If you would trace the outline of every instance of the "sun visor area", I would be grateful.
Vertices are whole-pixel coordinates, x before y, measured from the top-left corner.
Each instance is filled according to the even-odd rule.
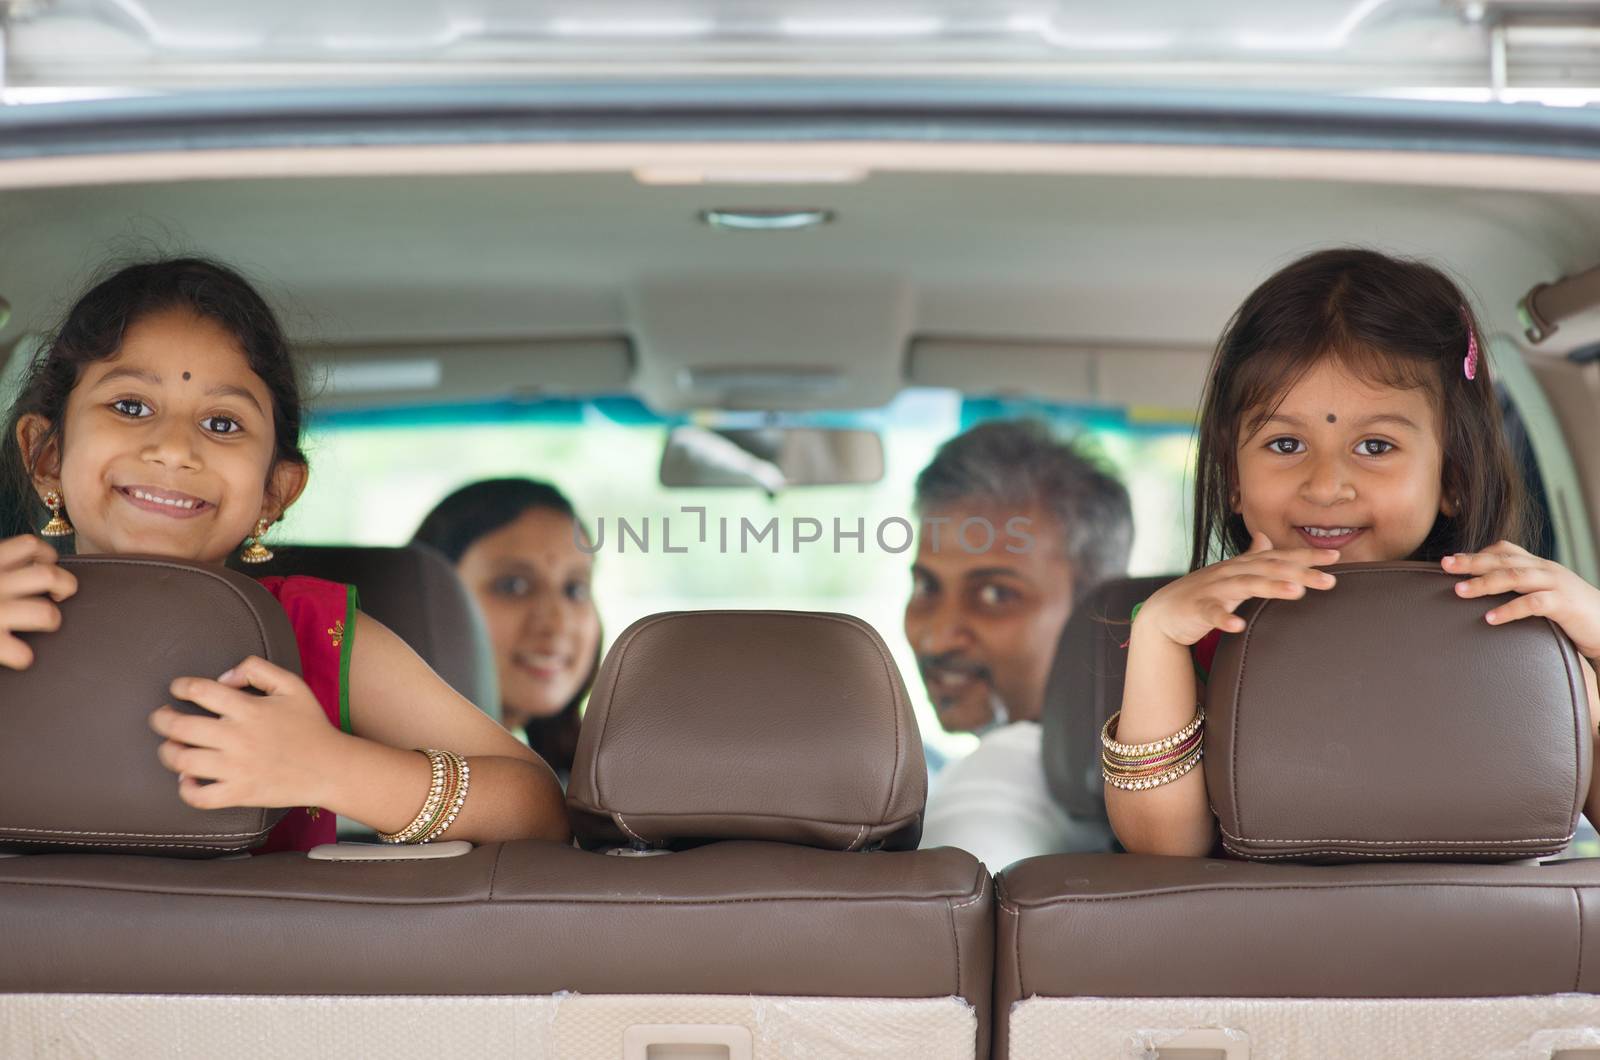
[[[650,405],[663,412],[697,408],[767,409],[870,408],[887,404],[901,388],[900,359],[911,325],[914,298],[908,285],[895,279],[779,276],[756,279],[718,275],[644,281],[630,293],[629,310],[641,354],[636,390]]]
[[[309,391],[318,409],[357,408],[380,405],[445,403],[470,400],[625,393],[630,389],[634,360],[630,342],[623,336],[433,341],[423,344],[380,344],[318,347],[307,350]]]
[[[908,386],[952,388],[968,394],[1025,395],[1066,403],[1183,410],[1196,409],[1209,367],[1209,350],[1037,342],[995,338],[918,338],[911,342],[904,369]]]

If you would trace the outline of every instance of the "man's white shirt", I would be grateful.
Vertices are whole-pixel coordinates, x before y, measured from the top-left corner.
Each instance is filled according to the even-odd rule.
[[[982,736],[974,752],[946,766],[934,777],[926,809],[921,847],[951,846],[967,850],[979,858],[995,874],[1015,861],[1041,854],[1067,852],[1099,852],[1111,849],[1111,835],[1105,823],[1075,820],[1066,814],[1049,792],[1042,763],[1042,729],[1037,722],[1019,721],[994,729]]]

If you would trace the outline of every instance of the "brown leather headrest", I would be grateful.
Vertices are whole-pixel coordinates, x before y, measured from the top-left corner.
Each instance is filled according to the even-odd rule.
[[[1482,615],[1511,596],[1462,600],[1452,589],[1458,579],[1431,563],[1393,562],[1337,565],[1338,586],[1294,601],[1253,601],[1238,612],[1249,623],[1242,634],[1223,636],[1208,685],[1204,765],[1209,793],[1228,851],[1252,859],[1369,860],[1404,858],[1503,860],[1552,855],[1570,842],[1587,790],[1592,751],[1585,686],[1574,647],[1553,623],[1538,617],[1490,627]]]
[[[61,561],[78,578],[78,592],[62,603],[60,630],[25,637],[35,653],[35,663],[24,671],[0,670],[0,849],[12,851],[96,851],[206,857],[243,851],[259,844],[285,811],[248,808],[206,811],[191,808],[179,800],[177,779],[155,756],[161,738],[149,728],[148,715],[164,702],[197,714],[200,708],[173,699],[167,688],[176,676],[217,676],[251,654],[299,672],[299,656],[287,615],[268,592],[249,578],[223,569],[157,558],[90,555]]]
[[[843,850],[915,848],[920,837],[927,779],[919,732],[898,670],[880,636],[865,622],[840,614],[763,611],[707,611],[658,614],[639,620],[620,635],[601,666],[584,721],[566,799],[574,829],[584,846],[670,847],[720,839],[763,839]]]

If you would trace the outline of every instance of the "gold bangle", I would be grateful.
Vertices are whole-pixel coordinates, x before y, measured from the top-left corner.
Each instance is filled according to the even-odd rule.
[[[428,817],[406,841],[419,844],[428,842],[446,813],[449,805],[460,782],[460,758],[449,751],[429,751],[430,757],[437,756],[444,764],[444,781],[439,798]]]
[[[1164,739],[1142,744],[1126,744],[1118,742],[1114,736],[1121,709],[1112,714],[1102,728],[1101,741],[1105,750],[1120,758],[1134,758],[1156,755],[1169,750],[1193,736],[1203,725],[1205,718],[1204,707],[1197,705],[1194,717],[1178,732]]]
[[[437,818],[437,814],[445,798],[448,765],[444,752],[424,749],[417,750],[428,759],[430,766],[430,788],[421,808],[411,822],[397,832],[389,833],[378,832],[381,842],[397,844],[414,842]]]
[[[419,842],[427,843],[437,839],[445,833],[455,821],[463,806],[468,793],[470,781],[470,767],[465,757],[453,752],[445,752],[453,762],[454,783],[449,797],[441,807],[441,812],[438,820],[425,834]]]
[[[1203,758],[1204,750],[1202,745],[1171,767],[1157,774],[1140,778],[1127,778],[1116,776],[1103,769],[1103,776],[1107,784],[1120,790],[1144,790],[1168,784],[1188,774]]]

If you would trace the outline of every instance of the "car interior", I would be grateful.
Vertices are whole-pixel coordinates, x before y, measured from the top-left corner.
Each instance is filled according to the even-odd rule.
[[[1104,818],[1098,732],[1119,703],[1131,607],[1187,568],[1193,424],[1216,338],[1243,295],[1288,260],[1325,245],[1363,245],[1440,262],[1469,292],[1489,340],[1488,359],[1547,517],[1549,554],[1594,583],[1600,574],[1600,125],[1594,115],[1456,105],[1182,105],[947,89],[939,106],[870,83],[839,99],[799,80],[749,87],[575,85],[504,96],[219,95],[210,109],[160,97],[0,108],[0,397],[6,398],[54,320],[106,260],[198,251],[244,269],[277,308],[310,369],[312,486],[275,537],[272,569],[356,583],[364,605],[483,710],[499,709],[486,631],[447,563],[408,541],[422,514],[455,485],[497,473],[558,479],[606,541],[595,561],[607,642],[566,793],[576,843],[339,845],[251,857],[277,811],[192,811],[152,755],[144,717],[174,673],[218,673],[246,654],[297,663],[282,609],[245,573],[133,556],[67,558],[82,587],[28,671],[1,672],[0,823],[0,1055],[489,1055],[694,1060],[864,1056],[941,1058],[1438,1056],[1600,1057],[1600,846],[1581,814],[1593,762],[1578,657],[1547,623],[1500,631],[1465,620],[1436,567],[1369,564],[1317,609],[1248,604],[1207,685],[1207,777],[1228,858],[1057,852],[992,873],[968,851],[920,845],[930,761],[971,750],[972,737],[940,731],[900,628],[911,555],[880,547],[714,546],[717,520],[884,519],[910,511],[911,481],[939,443],[977,421],[1028,415],[1090,440],[1130,483],[1137,535],[1129,571],[1081,600],[1061,634],[1043,714],[1045,776],[1069,815]],[[1314,634],[1343,665],[1312,666],[1297,645]]]

